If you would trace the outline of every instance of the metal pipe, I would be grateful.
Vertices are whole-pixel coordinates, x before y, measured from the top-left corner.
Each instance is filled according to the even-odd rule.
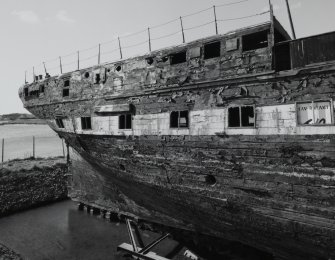
[[[120,38],[118,37],[119,48],[120,52],[120,57],[122,60],[122,51],[121,47]]]
[[[286,0],[286,4],[289,18],[290,22],[291,29],[292,31],[293,38],[295,41],[296,37],[295,31],[292,18],[289,4],[288,0]]]
[[[214,14],[215,22],[216,36],[218,33],[217,18],[216,13],[216,9],[214,4],[213,8]]]
[[[149,49],[150,53],[151,51],[151,38],[150,33],[150,29],[148,26],[148,37]]]
[[[183,25],[182,18],[180,15],[180,19],[181,27],[182,31],[183,43],[185,43],[185,38]]]

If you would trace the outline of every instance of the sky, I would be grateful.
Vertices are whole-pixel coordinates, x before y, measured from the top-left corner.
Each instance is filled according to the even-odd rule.
[[[36,74],[44,74],[43,61],[50,75],[60,75],[59,56],[62,56],[63,72],[76,70],[77,51],[79,50],[81,68],[96,64],[99,42],[101,53],[101,63],[120,59],[117,37],[120,37],[122,52],[124,58],[149,52],[148,35],[148,27],[150,27],[151,46],[153,50],[182,43],[182,37],[179,17],[182,16],[186,42],[215,34],[214,16],[212,6],[215,5],[218,22],[218,30],[220,34],[243,27],[269,21],[269,0],[263,0],[90,0],[0,0],[0,114],[20,112],[27,113],[18,96],[18,89],[24,84],[26,71],[28,83],[33,80],[32,67]],[[335,0],[289,0],[297,38],[328,32],[335,31],[335,25],[333,14],[335,7]],[[274,14],[288,32],[291,33],[286,8],[285,0],[271,0],[274,7]],[[157,26],[170,21],[172,22],[161,26]],[[240,2],[235,4],[229,3]]]

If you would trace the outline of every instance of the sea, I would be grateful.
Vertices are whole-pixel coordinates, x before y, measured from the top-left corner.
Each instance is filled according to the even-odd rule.
[[[35,138],[35,157],[41,157],[43,158],[63,155],[63,147],[62,140],[58,136],[49,126],[45,125],[21,124],[11,124],[7,125],[0,125],[0,154],[2,155],[2,149],[4,161],[13,160],[13,159],[22,158],[20,159],[27,158],[33,156],[33,143]],[[2,143],[4,139],[4,145],[3,149],[2,148]],[[1,156],[0,160],[3,158]]]

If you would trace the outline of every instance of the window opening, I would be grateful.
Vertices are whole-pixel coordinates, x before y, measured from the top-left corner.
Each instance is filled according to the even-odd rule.
[[[44,93],[44,89],[45,89],[44,85],[40,85],[39,89],[40,93]]]
[[[85,72],[84,76],[86,77],[84,78],[89,78],[90,74],[89,72]]]
[[[243,51],[256,50],[254,49],[264,48],[268,46],[268,30],[264,30],[266,31],[257,32],[255,33],[242,36],[242,43]]]
[[[188,117],[189,111],[172,111],[170,115],[170,128],[188,128],[189,124],[189,119]]]
[[[70,85],[70,80],[65,80],[64,83],[64,87],[69,87]]]
[[[311,102],[301,103],[297,103],[297,121],[299,125],[321,125],[332,124],[331,102],[332,101],[319,101],[315,102]]]
[[[243,106],[239,107],[230,107],[228,110],[228,126],[231,127],[251,127],[255,126],[255,122],[254,107],[252,106]]]
[[[65,97],[69,96],[69,89],[67,88],[65,89],[63,89],[63,97]]]
[[[95,76],[95,84],[99,84],[101,79],[100,74],[101,73],[96,73]]]
[[[131,129],[132,127],[132,114],[122,114],[124,115],[119,115],[119,129]]]
[[[207,44],[204,45],[204,59],[208,59],[216,57],[220,57],[220,52],[221,44],[218,40],[218,42],[214,42]]]
[[[24,95],[26,98],[29,94],[29,92],[28,88],[24,88]]]
[[[154,61],[152,57],[148,57],[147,59],[146,57],[146,61],[148,65],[152,65]]]
[[[121,71],[121,67],[122,66],[118,65],[115,67],[116,71],[119,71],[117,72]]]
[[[162,61],[165,62],[166,62],[170,59],[169,58],[168,56],[164,56],[163,58],[162,56]]]
[[[184,51],[179,53],[173,54],[171,54],[170,57],[171,57],[170,64],[172,65],[181,63],[186,62],[186,51]]]
[[[82,130],[88,130],[92,129],[91,124],[91,117],[81,117],[81,126]]]
[[[56,118],[56,123],[59,129],[60,128],[64,128],[64,126],[63,119],[59,118]]]

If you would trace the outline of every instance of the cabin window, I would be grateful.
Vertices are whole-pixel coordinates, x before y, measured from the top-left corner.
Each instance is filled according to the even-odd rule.
[[[95,84],[99,84],[101,79],[100,74],[101,73],[96,73],[95,76]]]
[[[56,118],[55,122],[56,120],[56,126],[57,124],[58,128],[64,128],[64,126],[63,119],[59,118]]]
[[[65,97],[69,96],[69,89],[67,88],[65,89],[63,89],[63,97]]]
[[[70,85],[70,80],[68,79],[69,80],[65,80],[64,83],[64,87],[69,87]]]
[[[24,88],[24,95],[25,97],[29,96],[29,92],[28,88]]]
[[[332,124],[332,110],[331,112],[332,102],[330,101],[314,101],[316,102],[296,103],[297,119],[298,125],[323,125]]]
[[[91,124],[91,117],[81,117],[81,126],[82,130],[90,130],[92,129]]]
[[[119,115],[119,129],[131,129],[132,127],[132,114],[122,114],[124,115]]]
[[[220,42],[211,42],[213,43],[205,44],[204,47],[204,59],[208,59],[216,57],[220,57],[220,50],[221,46]]]
[[[254,49],[264,48],[268,46],[268,32],[266,29],[265,31],[257,32],[255,33],[242,36],[242,43],[243,51],[256,50]]]
[[[172,111],[170,115],[170,128],[188,128],[189,126],[189,111]]]
[[[238,107],[230,107],[228,110],[228,126],[231,127],[255,127],[255,123],[254,106],[242,106]]]
[[[44,93],[44,89],[45,89],[44,85],[40,85],[39,90],[40,93]]]
[[[180,52],[175,54],[171,54],[170,57],[170,64],[172,65],[186,62],[186,51],[182,51],[184,52]]]

